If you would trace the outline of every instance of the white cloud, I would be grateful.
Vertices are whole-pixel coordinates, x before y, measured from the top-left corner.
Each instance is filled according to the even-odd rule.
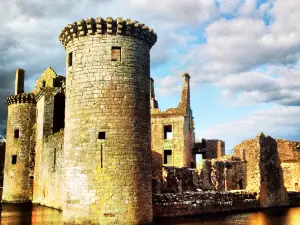
[[[274,106],[273,108],[257,111],[247,117],[234,120],[221,124],[216,125],[204,130],[196,130],[196,136],[199,138],[217,138],[225,141],[226,149],[231,149],[237,144],[246,139],[254,138],[259,132],[264,132],[266,135],[270,135],[274,138],[281,138],[296,137],[300,138],[299,131],[300,133],[300,122],[298,119],[300,116],[300,107],[294,107]]]
[[[217,4],[218,2],[220,13],[227,14],[233,14],[240,4],[241,0],[216,0]]]
[[[60,31],[68,24],[81,19],[86,19],[90,17],[101,17],[105,18],[109,16],[128,18],[139,21],[154,29],[158,36],[158,41],[151,51],[151,57],[152,67],[164,64],[174,55],[180,46],[184,47],[191,41],[195,39],[194,35],[189,33],[189,30],[197,26],[218,16],[218,12],[216,6],[213,1],[207,0],[184,0],[178,1],[168,0],[164,1],[154,0],[132,0],[128,1],[114,0],[79,0],[75,3],[71,0],[53,0],[49,1],[41,0],[12,0],[8,1],[1,1],[0,6],[0,28],[1,32],[0,37],[0,73],[3,81],[0,85],[0,92],[2,98],[13,93],[14,72],[18,68],[23,68],[26,72],[26,87],[31,87],[28,91],[34,86],[33,82],[43,70],[49,66],[53,67],[59,74],[64,74],[65,68],[65,51],[58,38]],[[6,109],[1,100],[0,114],[0,118],[4,118]]]

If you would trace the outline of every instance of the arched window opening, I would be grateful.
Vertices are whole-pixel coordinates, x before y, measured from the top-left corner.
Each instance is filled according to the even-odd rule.
[[[61,131],[59,130],[64,128],[65,109],[65,96],[62,94],[57,94],[54,98],[54,109],[53,126],[53,133],[54,133]]]

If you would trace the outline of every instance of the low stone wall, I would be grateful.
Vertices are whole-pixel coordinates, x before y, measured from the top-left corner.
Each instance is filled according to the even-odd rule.
[[[225,192],[208,191],[204,192],[187,192],[180,194],[174,194],[170,193],[166,194],[153,194],[153,213],[154,217],[171,217],[192,215],[199,214],[219,212],[232,211],[236,211],[252,209],[256,209],[260,208],[259,202],[257,199],[257,193],[251,192],[236,191],[234,192]]]
[[[288,192],[288,196],[290,204],[290,206],[300,206],[300,192]]]
[[[164,193],[179,193],[189,191],[198,191],[196,190],[200,188],[200,182],[198,172],[194,169],[184,167],[182,168],[175,167],[169,166],[163,166],[162,169],[162,178],[158,177],[158,176],[152,179],[153,193],[157,194]]]

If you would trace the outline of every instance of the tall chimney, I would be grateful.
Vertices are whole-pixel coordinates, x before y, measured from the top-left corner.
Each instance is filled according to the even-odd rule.
[[[19,94],[24,93],[24,83],[25,71],[22,69],[17,69],[16,72],[15,87],[15,95]]]

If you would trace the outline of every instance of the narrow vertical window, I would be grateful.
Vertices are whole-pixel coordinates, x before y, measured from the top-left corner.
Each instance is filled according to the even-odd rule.
[[[73,54],[71,51],[68,55],[68,65],[69,67],[72,66],[73,62]]]
[[[111,56],[111,61],[119,61],[120,63],[121,59],[121,47],[112,46],[114,47],[112,47]]]
[[[19,137],[19,129],[15,129],[14,132],[14,138],[18,139]]]
[[[57,152],[55,147],[54,150],[54,154],[53,167],[53,172],[55,172],[56,168],[56,154]]]
[[[164,139],[172,139],[173,138],[172,127],[171,125],[167,125],[165,126],[164,127]]]
[[[172,161],[172,150],[164,150],[164,164],[167,165],[172,165],[173,164]]]
[[[101,143],[100,156],[100,163],[102,169],[103,167],[103,146]]]
[[[46,81],[43,81],[42,83],[42,87],[45,87],[46,85]]]
[[[12,155],[12,164],[16,164],[17,162],[17,155]]]

